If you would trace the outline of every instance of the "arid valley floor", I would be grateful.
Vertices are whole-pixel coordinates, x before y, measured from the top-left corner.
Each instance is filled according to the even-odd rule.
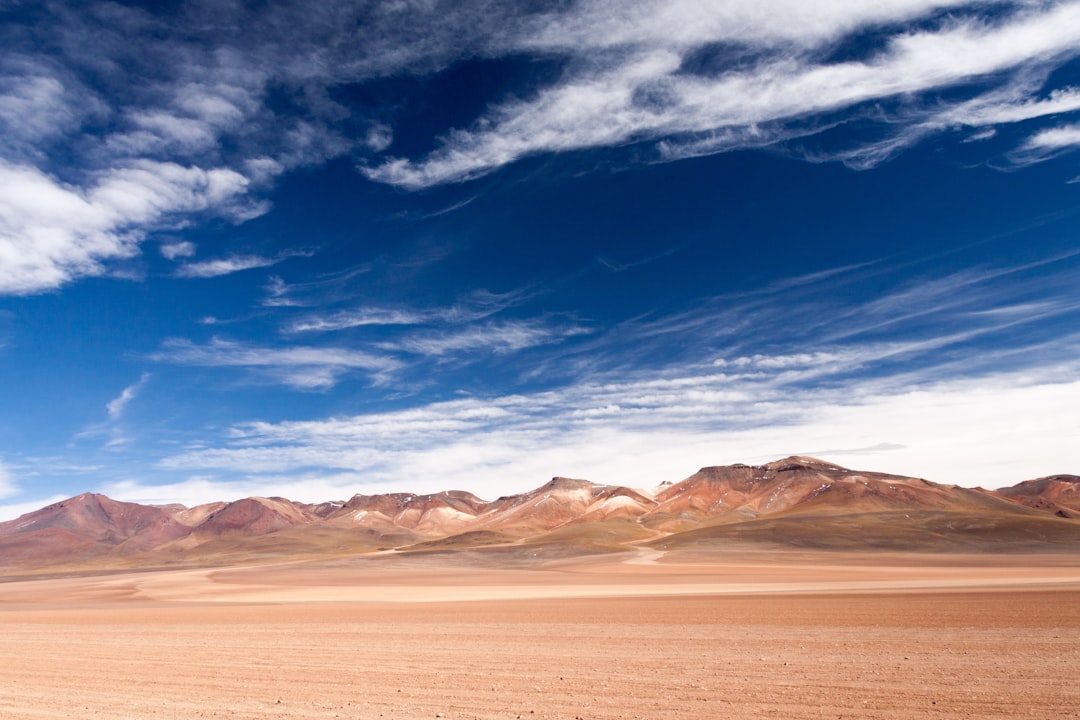
[[[264,565],[23,578],[0,583],[0,717],[16,720],[35,718],[440,718],[1080,718],[1080,568],[1071,552],[1021,555],[813,552],[734,546],[724,555],[648,550],[553,560],[487,550],[398,555],[390,553]]]

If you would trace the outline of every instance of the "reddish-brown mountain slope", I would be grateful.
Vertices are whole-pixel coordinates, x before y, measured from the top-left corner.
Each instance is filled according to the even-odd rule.
[[[704,468],[686,480],[668,487],[657,495],[658,506],[653,513],[699,520],[737,513],[745,518],[787,512],[876,512],[901,509],[970,509],[1002,504],[1000,500],[962,488],[937,484],[925,480],[875,472],[855,471],[813,458],[791,457],[760,466],[739,465]]]
[[[1063,517],[1080,517],[1080,476],[1070,475],[1055,475],[1022,482],[1014,486],[1000,489],[996,493],[1011,501],[1031,508],[1049,511]]]
[[[317,516],[297,504],[283,498],[270,498],[252,497],[229,503],[207,516],[194,530],[200,536],[240,535],[247,536],[264,535],[295,526],[308,524],[318,520]]]
[[[176,521],[166,509],[116,501],[99,494],[86,493],[32,512],[12,521],[0,523],[0,562],[37,557],[61,559],[119,551],[137,551],[155,548],[190,534],[190,528]]]

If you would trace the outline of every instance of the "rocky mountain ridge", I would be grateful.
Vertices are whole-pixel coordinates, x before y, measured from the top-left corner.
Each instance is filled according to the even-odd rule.
[[[998,550],[1036,545],[1080,548],[1080,476],[1059,475],[1027,481],[999,490],[970,489],[885,473],[853,470],[813,458],[792,457],[758,466],[742,465],[706,467],[678,483],[665,483],[652,491],[557,477],[535,490],[485,501],[466,491],[356,495],[348,500],[305,505],[282,498],[253,497],[190,508],[119,502],[98,494],[85,493],[0,524],[0,570],[91,562],[139,565],[224,562],[230,558],[345,554],[392,548],[405,551],[529,544],[561,544],[594,550],[612,550],[649,543],[672,547],[687,543],[718,548],[735,541],[838,548],[862,545],[902,549],[967,547]]]

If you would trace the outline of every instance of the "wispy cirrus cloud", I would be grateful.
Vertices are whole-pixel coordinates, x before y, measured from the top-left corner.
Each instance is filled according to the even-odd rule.
[[[649,256],[627,261],[618,261],[598,254],[594,260],[608,271],[615,273],[619,273],[663,259],[677,253],[681,249],[677,246],[675,246]]]
[[[189,278],[209,278],[218,277],[248,270],[274,266],[287,258],[281,257],[267,257],[256,255],[234,255],[226,257],[186,263],[180,266],[175,273],[176,277]]]
[[[137,396],[150,379],[150,373],[143,373],[139,381],[125,388],[120,395],[107,403],[106,407],[108,415],[111,420],[117,420],[121,418],[125,412],[128,406]]]
[[[1021,70],[1000,87],[977,96],[971,100],[925,106],[902,106],[881,118],[888,121],[883,138],[831,151],[796,149],[798,153],[812,162],[839,161],[858,169],[866,169],[889,160],[905,150],[934,135],[959,129],[969,133],[961,142],[968,143],[989,140],[997,136],[997,126],[1059,116],[1080,111],[1080,91],[1072,87],[1052,90],[1044,97],[1039,96],[1046,77],[1039,73]],[[1018,149],[1007,154],[1007,165],[1025,164]],[[691,145],[689,155],[695,154]],[[880,108],[873,111],[881,115]]]
[[[1071,349],[1071,324],[1080,318],[1080,302],[1071,288],[1080,280],[1080,266],[1074,253],[998,267],[981,265],[946,273],[936,272],[934,259],[896,270],[900,259],[845,266],[780,280],[749,291],[705,297],[678,311],[645,314],[567,341],[534,347],[518,366],[522,381],[578,383],[682,368],[694,375],[704,368],[740,373],[776,371],[779,363],[791,363],[787,378],[808,387],[825,382],[845,386],[862,378],[895,376],[898,382],[923,382],[925,378],[962,376],[1020,367],[1028,364],[1065,362]]]
[[[293,320],[285,324],[282,329],[287,334],[330,332],[368,326],[388,326],[415,325],[430,321],[431,314],[401,309],[374,307],[363,307],[335,311],[330,313],[310,315]]]
[[[291,334],[332,332],[370,326],[462,325],[483,320],[526,303],[544,292],[538,287],[528,286],[501,293],[478,289],[464,295],[451,305],[443,307],[412,308],[408,307],[356,306],[332,310],[311,311],[282,325],[282,333]],[[271,306],[292,307],[313,305],[320,290],[325,289],[322,282],[288,285],[276,277],[269,287]],[[322,304],[332,306],[337,299],[351,295],[343,290],[343,282],[336,278],[329,286],[333,293],[325,298]]]
[[[383,349],[431,357],[440,357],[465,353],[491,353],[500,355],[557,342],[571,337],[589,334],[589,329],[577,325],[557,326],[541,321],[508,320],[497,322],[493,321],[451,329],[414,333],[397,340],[376,344]]]
[[[131,444],[132,440],[123,421],[129,406],[139,395],[150,381],[151,375],[144,372],[138,381],[126,387],[114,398],[104,404],[108,420],[92,423],[74,436],[79,439],[98,438],[106,438],[104,448],[112,450],[119,449]],[[35,458],[35,462],[52,472],[68,473],[82,471],[86,467],[44,458]]]
[[[296,389],[316,391],[326,390],[334,386],[346,374],[357,372],[367,376],[373,382],[382,382],[402,365],[391,357],[344,348],[301,346],[271,348],[215,338],[208,343],[201,345],[182,339],[174,339],[164,342],[160,350],[149,355],[149,359],[159,362],[190,366],[243,368],[253,370]]]
[[[369,263],[363,263],[320,279],[298,283],[289,283],[279,276],[271,276],[265,288],[266,294],[261,303],[263,307],[276,308],[306,308],[328,306],[355,298],[356,292],[352,285],[356,278],[364,276],[372,271],[373,265]]]
[[[668,159],[771,144],[817,132],[844,121],[827,115],[840,110],[857,111],[864,103],[901,101],[895,111],[876,107],[886,122],[903,124],[886,145],[876,141],[834,154],[853,165],[865,167],[887,158],[892,151],[945,124],[944,117],[956,113],[969,125],[1010,122],[1075,110],[1075,88],[1059,89],[1059,96],[1041,99],[1032,96],[1050,71],[1079,53],[1080,4],[1067,2],[1020,5],[1005,12],[948,19],[890,34],[882,46],[865,57],[838,61],[828,58],[832,43],[849,32],[898,22],[951,5],[974,11],[971,3],[896,3],[876,4],[874,10],[823,8],[791,11],[805,23],[802,27],[722,2],[708,8],[677,3],[636,4],[614,11],[607,3],[589,3],[554,20],[534,43],[570,54],[606,50],[570,67],[560,81],[529,98],[496,105],[473,127],[447,133],[440,148],[418,161],[398,158],[365,169],[370,178],[414,189],[476,177],[528,155],[653,140]],[[950,109],[940,98],[920,99],[920,94],[967,84],[978,96]],[[1010,92],[976,88],[993,74],[1003,74]],[[735,63],[725,62],[723,48],[743,43]],[[581,43],[579,52],[572,49],[571,38]],[[613,16],[602,17],[601,6]],[[1025,83],[1027,94],[1016,92]]]
[[[1010,154],[1012,161],[1021,165],[1039,162],[1080,147],[1080,123],[1060,125],[1041,130],[1028,138],[1026,142]]]

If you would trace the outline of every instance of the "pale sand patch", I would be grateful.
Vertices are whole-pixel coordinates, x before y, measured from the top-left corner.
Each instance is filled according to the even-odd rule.
[[[798,556],[783,553],[720,559],[644,551],[638,554],[590,556],[544,562],[528,567],[477,564],[477,558],[451,554],[355,557],[326,560],[204,569],[170,570],[0,583],[0,608],[29,604],[135,602],[188,603],[442,602],[607,597],[687,596],[749,594],[918,592],[1029,588],[1080,587],[1080,564],[1063,555],[1009,557],[809,554]]]

